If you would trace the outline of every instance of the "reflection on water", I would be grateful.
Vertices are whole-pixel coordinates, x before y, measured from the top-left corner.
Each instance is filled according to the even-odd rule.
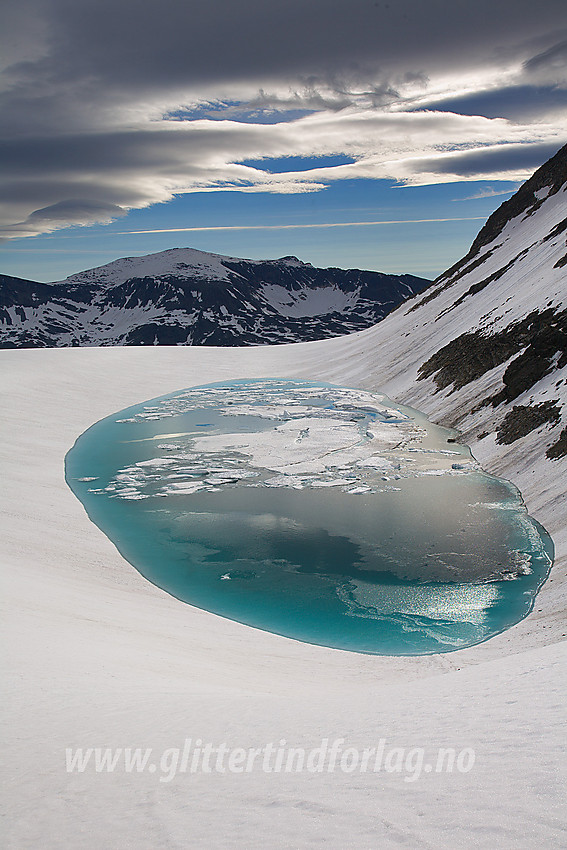
[[[527,614],[552,562],[551,538],[527,515],[516,488],[479,470],[465,447],[446,441],[452,432],[433,426],[418,413],[393,404],[382,395],[309,382],[277,381],[243,381],[186,390],[128,409],[96,424],[81,436],[67,457],[67,480],[95,522],[144,576],[180,599],[240,622],[312,643],[377,654],[422,654],[447,651],[478,643],[516,623]]]

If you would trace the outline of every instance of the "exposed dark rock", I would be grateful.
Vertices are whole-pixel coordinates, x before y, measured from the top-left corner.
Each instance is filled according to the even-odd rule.
[[[551,370],[554,358],[559,355],[557,365],[560,368],[567,363],[567,311],[556,313],[552,307],[540,312],[534,311],[523,320],[493,334],[482,333],[478,331],[463,334],[453,340],[429,358],[419,369],[418,381],[432,376],[438,389],[443,389],[452,384],[456,391],[525,348],[522,353],[509,364],[503,376],[504,387],[491,401],[495,405],[512,400],[530,388]]]
[[[550,459],[554,460],[567,456],[567,425],[561,432],[558,440],[547,449],[546,456]]]
[[[544,239],[543,242],[549,241],[556,236],[563,232],[567,230],[567,218],[565,218],[554,227]]]
[[[533,331],[529,344],[525,350],[509,364],[503,376],[504,389],[492,399],[493,407],[505,401],[512,401],[524,392],[530,389],[542,378],[550,372],[554,365],[554,360],[558,354],[556,367],[561,368],[567,364],[567,310],[555,316],[555,321],[532,324]]]
[[[161,325],[154,323],[150,323],[134,329],[133,331],[129,332],[125,340],[125,345],[173,345],[186,344],[188,332],[187,328],[177,325]]]
[[[555,424],[560,421],[561,410],[555,400],[544,402],[534,406],[514,406],[505,416],[497,432],[496,441],[500,444],[510,444],[546,423]]]
[[[0,317],[4,311],[1,309],[16,306],[36,306],[49,300],[52,294],[51,288],[48,284],[44,284],[6,275],[0,275]]]
[[[507,339],[497,341],[477,331],[463,334],[453,340],[426,361],[420,368],[418,372],[418,381],[432,376],[439,391],[453,384],[453,390],[458,390],[470,382],[478,378],[490,369],[506,360],[518,348],[512,347]]]

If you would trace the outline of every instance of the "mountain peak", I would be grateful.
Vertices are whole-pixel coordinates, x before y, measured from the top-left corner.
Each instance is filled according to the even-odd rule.
[[[309,268],[313,266],[292,255],[282,257],[276,260],[256,260],[239,258],[203,251],[189,247],[178,247],[145,255],[120,258],[104,265],[73,274],[65,279],[53,283],[70,285],[83,284],[95,284],[101,287],[120,284],[132,279],[149,277],[156,278],[174,275],[180,279],[230,280],[231,265],[245,262],[249,265],[260,265],[266,263]]]
[[[100,286],[117,285],[131,279],[150,277],[154,278],[173,274],[183,279],[195,278],[228,280],[228,270],[224,264],[226,262],[241,262],[237,258],[211,253],[188,247],[180,247],[140,256],[120,258],[104,265],[80,272],[70,276],[64,280],[53,282],[59,284],[84,284],[93,283]]]
[[[312,266],[310,263],[306,263],[302,261],[294,255],[287,255],[277,259],[276,262],[280,263],[284,263],[287,265]]]

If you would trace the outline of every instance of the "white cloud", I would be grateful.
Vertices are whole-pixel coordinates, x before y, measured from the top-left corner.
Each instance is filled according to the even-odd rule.
[[[481,189],[471,195],[460,198],[451,199],[455,202],[459,202],[482,199],[495,197],[514,194],[513,193],[519,188],[517,182],[509,188],[505,190],[499,190],[488,187],[488,188]]]
[[[557,128],[551,125],[523,126],[503,120],[438,112],[386,112],[376,109],[352,109],[314,114],[291,122],[268,125],[245,124],[234,121],[153,121],[125,131],[63,137],[49,141],[18,143],[4,149],[4,163],[14,194],[3,211],[4,236],[27,235],[52,231],[73,223],[107,222],[126,209],[163,202],[180,193],[228,190],[247,192],[295,193],[317,191],[333,182],[345,179],[387,179],[410,185],[493,179],[523,181],[562,142]],[[289,156],[323,156],[343,153],[355,159],[354,163],[279,173],[245,164],[246,160],[276,159]],[[16,208],[21,216],[19,223],[10,218]],[[50,175],[50,181],[42,179],[43,172]]]
[[[545,0],[536,7],[527,0],[507,0],[450,6],[438,0],[425,4],[412,0],[370,6],[362,0],[330,5],[324,0],[278,2],[272,0],[198,4],[169,0],[140,12],[135,0],[26,0],[21,12],[11,11],[3,98],[5,136],[0,153],[6,176],[0,216],[4,238],[50,232],[68,225],[110,221],[127,210],[162,203],[181,193],[204,191],[295,193],[319,191],[340,179],[388,179],[410,186],[456,181],[495,180],[522,181],[562,144],[566,124],[555,105],[547,113],[509,118],[459,113],[455,101],[509,92],[528,85],[556,87],[566,54],[557,25],[559,2]],[[315,157],[344,154],[355,162],[277,174],[277,168],[246,165],[247,160],[272,160],[287,156]],[[188,121],[186,111],[207,116]],[[517,112],[522,99],[515,95]]]
[[[355,227],[370,227],[394,225],[430,223],[440,223],[454,221],[463,221],[484,220],[484,216],[476,216],[472,217],[455,217],[388,220],[336,222],[326,223],[283,224],[273,225],[225,225],[194,227],[174,228],[124,231],[116,235],[140,235],[158,233],[225,231],[274,230],[272,231],[314,229],[329,229]]]

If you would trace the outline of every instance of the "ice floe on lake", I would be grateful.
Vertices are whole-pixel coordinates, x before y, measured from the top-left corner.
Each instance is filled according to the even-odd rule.
[[[191,421],[190,429],[174,433],[154,433],[134,441],[155,443],[162,454],[138,462],[119,471],[104,490],[114,497],[129,499],[153,496],[174,496],[238,485],[302,489],[308,487],[334,487],[353,495],[399,489],[383,482],[421,475],[450,475],[467,473],[479,468],[464,447],[445,448],[446,433],[412,411],[396,406],[381,393],[296,381],[260,380],[188,389],[142,407],[130,417],[115,420],[120,424],[150,424],[165,419],[199,413],[200,422]]]

